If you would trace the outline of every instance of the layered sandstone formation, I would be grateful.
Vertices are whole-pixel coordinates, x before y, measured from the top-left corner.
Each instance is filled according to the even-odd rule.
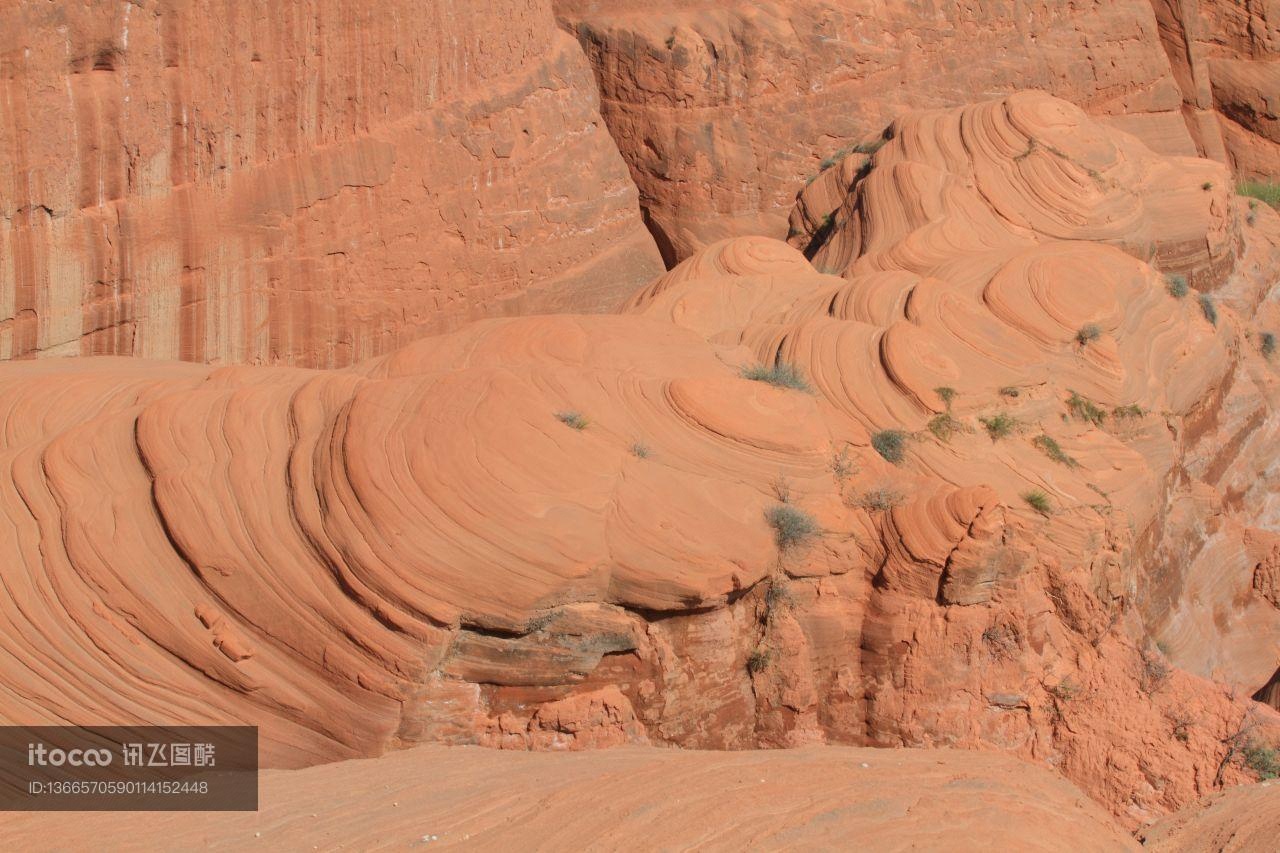
[[[795,190],[857,145],[872,145],[884,127],[906,109],[957,105],[1026,88],[1039,88],[1074,103],[1113,126],[1134,133],[1159,153],[1204,156],[1235,164],[1243,176],[1277,176],[1276,4],[1238,0],[1100,0],[1030,4],[993,0],[976,3],[871,3],[856,0],[732,3],[714,0],[657,3],[630,0],[556,0],[557,12],[564,28],[576,35],[593,64],[603,97],[603,113],[636,179],[648,222],[670,263],[724,237],[754,234],[783,238]]]
[[[259,813],[153,813],[144,823],[127,814],[85,815],[72,822],[53,814],[10,815],[0,827],[0,845],[15,850],[92,849],[112,838],[137,849],[436,849],[609,851],[624,849],[735,851],[746,849],[826,850],[847,847],[854,838],[861,849],[983,851],[995,848],[1067,853],[1137,851],[1139,846],[1115,827],[1103,811],[1051,772],[1004,757],[949,751],[885,751],[842,748],[754,753],[630,749],[569,755],[521,754],[461,748],[423,747],[371,761],[355,761],[298,771],[263,773]]]
[[[840,272],[868,298],[895,301],[914,326],[933,318],[972,350],[995,350],[1017,373],[1003,376],[948,357],[936,382],[955,386],[962,402],[971,377],[1019,392],[1000,405],[1020,419],[1044,424],[1043,395],[1069,399],[1067,424],[1044,431],[1073,463],[1040,484],[1104,496],[1108,514],[1118,505],[1128,513],[1120,548],[1135,548],[1135,573],[1121,581],[1159,646],[1179,667],[1256,692],[1266,687],[1276,672],[1278,598],[1270,592],[1278,540],[1272,449],[1280,438],[1275,412],[1277,380],[1261,342],[1280,325],[1277,297],[1277,221],[1271,211],[1232,197],[1226,170],[1207,161],[1155,157],[1134,138],[1104,130],[1071,105],[1038,97],[1018,96],[1002,102],[904,120],[830,215],[828,227],[802,235],[817,267]],[[1148,490],[1127,507],[1074,450],[1081,444],[1115,454],[1107,465],[1127,488]],[[1173,307],[1223,342],[1203,351],[1185,334],[1156,333],[1159,313]],[[1166,273],[1150,288],[1160,302],[1141,309],[1142,325],[1118,313],[1126,287],[1153,274],[1150,264]],[[1073,341],[1066,359],[1046,362],[1027,389],[1027,347]],[[951,288],[942,296],[937,281],[967,281],[983,311],[956,306]],[[1181,300],[1169,293],[1175,280],[1198,288]],[[792,218],[797,230],[813,227],[802,204]],[[1195,363],[1203,378],[1189,382],[1178,364]],[[1252,322],[1241,324],[1217,311],[1226,305]],[[1150,395],[1162,375],[1168,377],[1168,393]],[[1083,342],[1078,335],[1091,325],[1099,340]],[[1001,320],[1001,326],[984,329],[987,311]],[[928,401],[927,388],[912,391]]]
[[[1280,180],[1280,5],[1272,0],[1200,0],[1199,7],[1203,22],[1190,52],[1211,90],[1212,106],[1220,114],[1226,148],[1233,166],[1242,177]]]
[[[0,483],[7,565],[0,670],[3,722],[237,721],[261,725],[267,763],[289,767],[437,741],[526,749],[568,749],[648,742],[711,749],[839,743],[996,749],[1056,768],[1131,828],[1250,776],[1237,746],[1274,737],[1277,714],[1248,696],[1267,690],[1280,659],[1280,561],[1264,528],[1275,524],[1276,367],[1260,351],[1261,334],[1276,327],[1280,216],[1231,198],[1223,165],[1162,156],[1059,99],[1026,94],[900,118],[808,248],[819,268],[784,242],[752,237],[714,244],[635,294],[621,315],[484,320],[339,372],[96,359],[15,363],[0,371],[0,454],[13,476]],[[1194,286],[1182,297],[1165,271]]]
[[[389,3],[312,0],[302,3],[170,2],[34,3],[6,0],[0,10],[0,359],[40,355],[115,354],[215,362],[277,362],[320,367],[347,365],[476,317],[542,310],[606,310],[662,268],[656,248],[640,223],[634,187],[598,113],[594,83],[580,49],[554,26],[549,0]]]

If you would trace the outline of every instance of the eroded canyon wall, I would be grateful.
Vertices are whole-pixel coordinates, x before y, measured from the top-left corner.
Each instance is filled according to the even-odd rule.
[[[511,0],[366,3],[326,0],[290,3],[189,0],[78,3],[3,1],[0,11],[0,357],[105,353],[204,361],[282,362],[319,367],[346,365],[475,317],[521,311],[608,309],[661,268],[656,249],[640,223],[635,188],[598,114],[595,87],[579,47],[557,29],[545,0]]]
[[[1228,156],[1241,177],[1280,180],[1280,3],[1275,0],[1201,0],[1198,7],[1203,23],[1200,29],[1200,42],[1195,47],[1207,67],[1214,107],[1219,113]]]
[[[1256,147],[1274,136],[1274,67],[1265,61],[1275,45],[1258,26],[1274,27],[1274,6],[1240,0],[1202,4],[1213,15],[1207,24],[1193,0],[1096,0],[1026,4],[1009,0],[954,2],[831,0],[731,3],[714,0],[657,4],[626,0],[556,0],[561,25],[576,35],[593,63],[603,96],[603,112],[633,173],[652,229],[670,263],[722,237],[755,234],[784,238],[793,195],[837,153],[871,141],[904,109],[949,106],[1026,88],[1038,88],[1070,101],[1166,154],[1198,155],[1226,161],[1228,147],[1244,173],[1274,173]],[[1241,123],[1225,143],[1215,106]],[[1223,64],[1238,57],[1260,60],[1247,67]],[[1210,72],[1221,73],[1222,86],[1210,87]]]

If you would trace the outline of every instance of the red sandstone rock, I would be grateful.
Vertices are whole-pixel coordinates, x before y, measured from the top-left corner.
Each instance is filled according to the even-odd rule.
[[[1242,786],[1209,796],[1187,808],[1163,819],[1140,833],[1145,849],[1162,853],[1245,853],[1274,849],[1276,842],[1276,828],[1280,823],[1280,784],[1273,781],[1256,785]]]
[[[1280,615],[1256,580],[1273,481],[1275,369],[1250,342],[1273,300],[1280,217],[1266,210],[1249,226],[1217,163],[1157,156],[1137,141],[1044,94],[905,116],[849,192],[817,258],[837,275],[818,273],[796,248],[760,237],[725,241],[703,250],[635,295],[622,316],[552,316],[482,321],[339,372],[86,359],[8,364],[0,373],[3,540],[11,561],[1,673],[4,722],[39,723],[93,710],[96,722],[247,720],[262,726],[264,759],[274,767],[369,755],[426,741],[565,750],[635,741],[718,749],[825,742],[999,750],[1055,767],[1131,829],[1250,775],[1230,746],[1245,732],[1271,739],[1280,716],[1248,697],[1272,683]],[[1152,263],[1179,270],[1219,302],[1214,324],[1193,296],[1179,300]],[[792,365],[809,391],[744,379],[744,368]],[[882,451],[884,430],[900,430],[901,459]]]
[[[0,7],[0,303],[0,359],[33,355],[112,354],[218,362],[280,362],[319,367],[348,365],[478,317],[542,310],[607,310],[662,268],[654,244],[640,223],[634,187],[598,113],[594,83],[579,48],[555,27],[548,0],[394,3],[309,2],[39,3],[5,0]]]
[[[1273,2],[1250,2],[1246,0],[1214,0],[1198,4],[1205,22],[1200,31],[1202,42],[1194,46],[1194,52],[1204,56],[1212,89],[1213,105],[1223,117],[1224,140],[1233,165],[1242,177],[1280,180],[1280,8]]]
[[[826,166],[908,109],[952,106],[1033,87],[1066,99],[1165,154],[1198,155],[1235,164],[1242,174],[1278,176],[1274,61],[1278,54],[1274,5],[1234,0],[1177,3],[1170,0],[1092,0],[1082,3],[945,2],[928,6],[831,0],[737,3],[714,0],[657,4],[635,0],[556,0],[557,15],[590,57],[603,95],[603,113],[632,171],[653,231],[668,260],[681,259],[723,237],[757,234],[783,238],[795,193]]]
[[[407,847],[496,850],[743,849],[914,849],[972,851],[1138,851],[1139,846],[1111,823],[1105,813],[1054,773],[1002,756],[945,750],[871,750],[833,748],[761,752],[699,752],[637,748],[567,755],[527,754],[460,748],[423,747],[376,759],[262,774],[259,813],[157,813],[142,821],[129,814],[86,814],[72,821],[55,814],[13,814],[0,825],[0,847],[27,850],[99,848],[109,838],[143,849],[207,846],[276,849]]]

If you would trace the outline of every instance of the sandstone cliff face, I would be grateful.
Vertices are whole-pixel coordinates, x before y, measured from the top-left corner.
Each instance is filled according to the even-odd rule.
[[[701,251],[633,296],[621,316],[489,319],[341,371],[203,366],[102,359],[10,364],[0,375],[3,547],[11,555],[0,668],[6,722],[35,723],[91,708],[101,721],[251,721],[263,727],[265,758],[277,767],[376,753],[425,741],[558,750],[641,742],[710,748],[843,743],[997,749],[1056,767],[1131,828],[1248,776],[1231,747],[1246,735],[1267,738],[1280,717],[1249,697],[1272,682],[1280,627],[1264,530],[1274,522],[1275,366],[1258,351],[1261,331],[1275,327],[1280,216],[1230,198],[1223,165],[1161,155],[1064,102],[1031,93],[899,119],[811,249],[822,273],[797,249],[764,237],[728,240]],[[794,367],[806,388],[744,379],[743,370]],[[1180,299],[1162,270],[1184,274],[1196,288]]]
[[[555,27],[547,1],[497,0],[482,3],[222,2],[29,3],[7,0],[0,7],[5,43],[0,62],[0,357],[108,353],[214,362],[281,362],[320,367],[350,364],[476,317],[534,310],[606,310],[661,268],[656,249],[639,222],[635,190],[598,114],[594,85],[580,50]]]
[[[594,65],[604,100],[603,112],[639,186],[648,221],[670,263],[722,237],[751,234],[783,237],[794,194],[834,154],[871,140],[896,116],[908,108],[951,106],[1024,88],[1042,89],[1076,104],[1111,125],[1136,134],[1159,153],[1202,156],[1237,163],[1242,174],[1275,174],[1274,5],[1227,0],[1221,3],[1141,0],[1025,4],[993,0],[976,3],[872,3],[835,0],[738,4],[713,1],[656,4],[625,0],[557,0],[561,23],[577,36]],[[1220,125],[1218,109],[1233,119]]]
[[[1206,0],[1197,7],[1203,22],[1199,30],[1199,42],[1193,44],[1192,53],[1205,68],[1212,93],[1212,105],[1220,115],[1226,149],[1232,164],[1242,177],[1280,179],[1280,5],[1272,0]]]

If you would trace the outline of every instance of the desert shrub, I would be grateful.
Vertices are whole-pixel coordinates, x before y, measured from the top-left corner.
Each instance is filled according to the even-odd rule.
[[[1171,673],[1171,669],[1161,656],[1145,651],[1142,656],[1142,669],[1140,677],[1141,686],[1144,693],[1150,694],[1159,690]]]
[[[1033,439],[1033,445],[1045,453],[1052,460],[1071,467],[1075,467],[1079,465],[1078,461],[1064,452],[1058,442],[1046,434],[1042,434]]]
[[[869,511],[888,511],[901,504],[905,498],[903,494],[895,489],[886,486],[882,486],[864,493],[859,502],[860,506]]]
[[[870,156],[875,154],[879,150],[887,143],[888,139],[883,136],[869,142],[860,143],[852,147],[853,152]]]
[[[779,609],[787,609],[793,606],[794,599],[790,591],[783,585],[774,580],[770,585],[766,593],[765,600],[766,608],[770,610]]]
[[[1067,406],[1072,415],[1078,419],[1088,421],[1097,426],[1102,426],[1107,413],[1100,407],[1086,398],[1073,391],[1067,401]]]
[[[1010,398],[1016,398],[1020,396],[1020,389],[1015,386],[1005,386],[1000,388],[998,393],[1002,396]]]
[[[905,449],[908,436],[904,431],[896,429],[890,429],[877,432],[871,436],[872,446],[885,460],[893,464],[899,464],[905,459]]]
[[[589,425],[590,421],[577,411],[568,410],[555,413],[556,419],[568,426],[576,430],[583,430]]]
[[[649,447],[641,442],[637,441],[632,444],[630,450],[635,457],[641,459],[646,459],[651,455],[651,451]]]
[[[1205,317],[1212,325],[1216,326],[1218,322],[1218,314],[1215,303],[1209,294],[1200,294],[1198,298],[1198,302]]]
[[[1184,298],[1188,294],[1190,289],[1187,278],[1184,274],[1167,274],[1165,278],[1166,284],[1166,288],[1170,295],[1179,299]]]
[[[1243,760],[1246,766],[1257,774],[1260,780],[1267,780],[1280,777],[1280,753],[1275,749],[1251,742],[1242,749]]]
[[[769,665],[772,659],[772,652],[762,649],[756,649],[751,652],[747,659],[747,668],[750,673],[757,674],[766,669]]]
[[[819,175],[842,161],[848,156],[855,153],[869,156],[875,154],[889,140],[883,136],[869,142],[863,142],[843,147],[822,160],[819,167]]]
[[[1079,694],[1079,689],[1077,685],[1068,678],[1064,678],[1063,680],[1047,689],[1051,696],[1055,699],[1061,701],[1070,701],[1076,698]]]
[[[856,471],[856,467],[852,460],[848,457],[848,449],[844,448],[838,453],[833,454],[829,464],[830,469],[838,482],[842,482],[850,477]]]
[[[676,37],[673,35],[667,37],[665,41],[665,45],[669,50],[673,48],[676,42]]]
[[[772,385],[806,392],[810,392],[811,388],[799,370],[791,364],[779,362],[770,367],[759,365],[749,366],[742,371],[743,378],[767,383]]]
[[[1046,493],[1040,490],[1034,490],[1026,492],[1022,496],[1023,500],[1037,512],[1046,517],[1052,514],[1052,510],[1051,503]]]
[[[819,175],[831,168],[842,159],[848,153],[847,149],[841,149],[820,161],[819,168]]]
[[[1202,183],[1201,187],[1203,191],[1208,191],[1212,190],[1214,186],[1212,182],[1207,181]]]
[[[780,475],[770,483],[770,488],[777,500],[782,503],[789,503],[791,495],[791,487],[788,479],[784,475]]]
[[[1280,182],[1267,182],[1255,180],[1241,182],[1237,187],[1238,194],[1258,200],[1274,208],[1280,208]]]
[[[1194,722],[1194,718],[1185,711],[1177,711],[1169,718],[1172,725],[1172,733],[1174,738],[1185,744],[1189,741],[1189,735],[1190,729]]]
[[[997,413],[996,415],[978,418],[993,441],[1007,437],[1015,431],[1018,425],[1017,419],[1005,413]]]
[[[1263,332],[1260,337],[1259,350],[1264,357],[1269,358],[1276,352],[1277,346],[1277,339],[1275,334],[1271,332]]]
[[[1102,331],[1100,326],[1095,323],[1089,323],[1079,329],[1076,335],[1076,342],[1082,346],[1085,346],[1101,337]]]
[[[775,532],[775,540],[779,550],[784,552],[801,545],[813,538],[818,530],[815,519],[807,513],[787,504],[779,504],[766,511],[766,519]]]
[[[1135,404],[1130,404],[1117,407],[1112,410],[1112,417],[1118,420],[1129,419],[1136,419],[1144,417],[1146,412],[1143,408]]]
[[[953,402],[957,396],[957,392],[954,388],[945,386],[934,388],[934,391],[949,412]]]
[[[940,413],[932,418],[928,423],[927,428],[936,438],[945,443],[949,441],[957,433],[963,431],[963,425],[949,413]]]

